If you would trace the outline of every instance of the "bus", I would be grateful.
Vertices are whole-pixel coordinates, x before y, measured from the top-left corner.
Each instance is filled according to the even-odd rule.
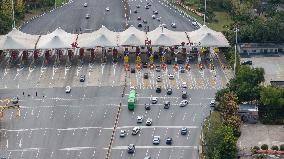
[[[131,89],[128,97],[128,109],[130,110],[134,110],[134,109],[136,106],[136,92],[133,88],[132,91]]]

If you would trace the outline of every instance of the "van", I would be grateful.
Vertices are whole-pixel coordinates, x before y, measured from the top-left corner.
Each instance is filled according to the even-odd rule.
[[[182,98],[185,99],[187,98],[187,92],[186,91],[182,91]]]
[[[139,133],[140,129],[139,127],[134,127],[132,130],[132,135],[137,135]]]

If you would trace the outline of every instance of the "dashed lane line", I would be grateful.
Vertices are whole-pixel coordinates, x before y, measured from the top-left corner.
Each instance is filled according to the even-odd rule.
[[[195,149],[196,151],[197,147],[197,146],[135,146],[135,148],[142,149]],[[113,147],[111,148],[115,150],[127,149],[129,147],[127,146],[115,146]],[[107,148],[102,148],[105,149],[109,149]]]

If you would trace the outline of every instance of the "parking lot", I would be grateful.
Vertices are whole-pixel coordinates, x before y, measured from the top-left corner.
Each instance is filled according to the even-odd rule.
[[[0,81],[1,99],[11,98],[15,96],[19,96],[20,113],[18,117],[15,109],[8,109],[4,111],[4,115],[1,121],[1,135],[0,146],[3,153],[1,157],[14,158],[68,158],[72,157],[81,158],[105,158],[109,147],[119,106],[121,102],[121,111],[119,115],[117,127],[115,131],[110,153],[111,158],[115,159],[124,158],[142,158],[148,155],[154,158],[197,158],[201,123],[209,111],[209,103],[217,89],[223,88],[228,81],[226,73],[218,65],[215,59],[215,70],[205,69],[199,70],[194,62],[191,65],[191,70],[184,73],[174,71],[172,65],[169,65],[167,70],[159,72],[145,68],[135,73],[125,72],[122,63],[113,64],[109,62],[102,64],[98,62],[81,65],[73,65],[69,67],[62,66],[56,67],[52,65],[47,67],[42,66],[18,68],[5,67],[0,70],[1,76]],[[135,111],[128,111],[127,106],[127,98],[131,86],[136,87],[138,104]],[[189,95],[187,99],[190,103],[185,107],[178,106],[181,100],[181,82],[186,82],[188,87],[185,89]],[[151,97],[158,97],[158,103],[151,106],[151,110],[144,110],[144,104],[149,103]],[[128,144],[135,144],[136,150],[134,154],[127,154],[127,148]],[[131,135],[132,128],[141,125],[141,132],[135,136]],[[152,138],[157,135],[161,137],[161,143],[157,145],[152,145]],[[189,129],[187,135],[180,135],[180,130],[183,126]],[[140,124],[135,123],[138,115],[143,116],[144,122]],[[152,126],[145,126],[145,121],[148,117],[153,120]],[[173,139],[172,145],[166,145],[165,140],[168,136]],[[173,95],[166,95],[165,88],[173,88]],[[126,130],[127,134],[123,139],[119,137],[120,130]],[[171,105],[166,111],[163,105],[165,101],[170,101]],[[69,84],[72,89],[70,94],[65,94],[65,88]],[[159,94],[155,92],[156,86],[161,86],[163,91]],[[79,82],[81,74],[86,75],[86,82]],[[142,78],[145,72],[149,73],[149,79]],[[169,72],[174,75],[173,81],[168,78]],[[158,75],[162,77],[162,82],[155,81]],[[125,80],[126,87],[123,98],[122,96]],[[135,67],[132,63],[130,67]]]

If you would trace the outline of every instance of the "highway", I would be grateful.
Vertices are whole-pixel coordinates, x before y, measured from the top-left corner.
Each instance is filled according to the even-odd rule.
[[[27,24],[24,25],[21,29],[21,31],[32,34],[45,34],[54,30],[59,27],[71,33],[77,33],[81,30],[83,32],[90,32],[99,29],[103,25],[111,30],[116,31],[123,31],[131,25],[138,27],[137,17],[140,16],[148,21],[147,25],[150,31],[154,29],[163,23],[167,25],[169,29],[173,30],[182,31],[190,31],[198,29],[191,24],[192,20],[183,15],[176,10],[165,4],[165,2],[156,0],[149,1],[147,0],[127,0],[123,1],[119,0],[106,0],[102,1],[98,0],[75,0],[70,3],[56,9],[54,11],[48,12],[44,15],[31,21]],[[152,19],[153,11],[156,10],[159,12],[157,17],[162,17],[160,22]],[[145,10],[145,6],[148,2],[152,4],[149,9]],[[177,24],[177,28],[171,28],[170,26],[173,22]],[[88,6],[84,8],[83,4],[87,1]],[[88,19],[85,18],[86,14],[90,14],[90,18]],[[141,8],[137,9],[135,5],[141,5]],[[133,13],[135,9],[139,10],[137,14]],[[108,6],[111,11],[105,11]],[[144,26],[139,29],[144,30]]]

